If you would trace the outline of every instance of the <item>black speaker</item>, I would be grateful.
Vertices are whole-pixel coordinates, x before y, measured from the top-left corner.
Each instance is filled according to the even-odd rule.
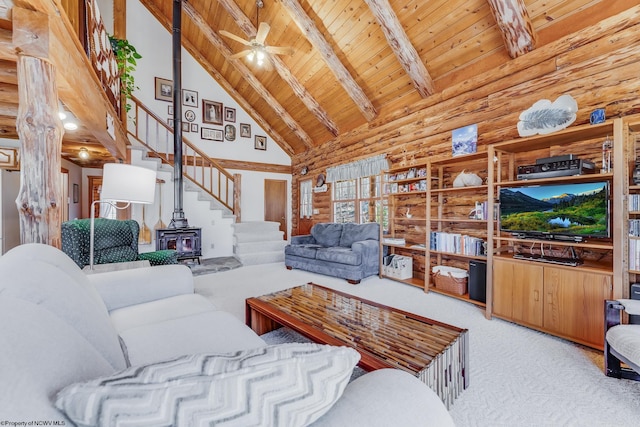
[[[640,283],[635,283],[631,285],[630,292],[630,299],[636,300],[640,300]],[[640,315],[630,315],[629,318],[629,323],[636,324],[640,324]]]
[[[486,303],[486,261],[472,260],[469,263],[469,298],[476,301]]]

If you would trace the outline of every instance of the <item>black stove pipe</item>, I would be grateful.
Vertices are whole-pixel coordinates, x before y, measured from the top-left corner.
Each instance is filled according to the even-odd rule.
[[[174,212],[169,227],[172,228],[185,228],[189,226],[183,210],[183,177],[182,168],[183,164],[182,141],[182,132],[181,71],[181,22],[182,0],[173,0],[173,9],[172,41],[173,59],[173,111],[174,133]]]

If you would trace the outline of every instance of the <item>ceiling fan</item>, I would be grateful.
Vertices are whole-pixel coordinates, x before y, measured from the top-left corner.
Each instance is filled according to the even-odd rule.
[[[266,38],[270,30],[270,26],[265,22],[260,22],[255,38],[247,40],[243,38],[224,30],[219,30],[220,34],[236,41],[244,45],[249,47],[249,48],[235,54],[230,57],[234,59],[245,57],[252,61],[256,58],[257,65],[261,66],[264,64],[268,54],[291,55],[294,53],[294,49],[290,47],[285,47],[269,46],[265,45]],[[264,5],[262,0],[257,0],[256,23],[258,23],[258,17],[259,11]]]

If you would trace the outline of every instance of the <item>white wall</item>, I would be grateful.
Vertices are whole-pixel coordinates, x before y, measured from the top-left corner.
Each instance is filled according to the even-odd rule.
[[[68,191],[69,197],[69,219],[83,218],[82,207],[86,202],[89,199],[83,196],[82,190],[86,192],[87,182],[82,179],[83,175],[83,169],[77,165],[62,158],[61,166],[69,171],[69,187]],[[78,202],[74,204],[73,197],[73,184],[78,185],[80,193]]]

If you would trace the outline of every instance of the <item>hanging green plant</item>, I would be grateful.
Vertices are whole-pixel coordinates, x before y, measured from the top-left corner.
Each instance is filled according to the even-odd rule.
[[[140,89],[135,84],[133,73],[137,64],[137,60],[143,57],[137,52],[135,47],[129,43],[127,39],[119,39],[112,36],[109,36],[110,41],[115,54],[120,74],[121,86],[121,92],[125,97],[126,99],[130,99],[134,89]],[[125,109],[128,113],[131,107],[129,103],[125,102]]]

